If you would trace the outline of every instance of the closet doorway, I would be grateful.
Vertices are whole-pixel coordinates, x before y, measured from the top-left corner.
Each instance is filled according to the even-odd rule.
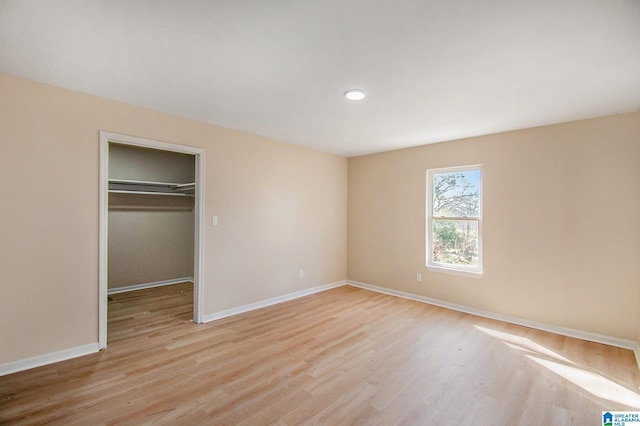
[[[193,280],[193,322],[202,323],[201,300],[203,241],[204,149],[100,131],[100,249],[99,272],[99,343],[101,350],[107,347],[108,293]],[[152,240],[147,252],[144,246],[145,242],[135,238],[127,241],[127,234],[132,234],[131,230],[143,231],[142,227],[149,228],[148,235],[161,234],[176,241],[164,245],[171,250],[180,250],[170,254]],[[166,258],[162,260],[152,250],[160,250]],[[140,268],[136,268],[136,262],[140,262]]]

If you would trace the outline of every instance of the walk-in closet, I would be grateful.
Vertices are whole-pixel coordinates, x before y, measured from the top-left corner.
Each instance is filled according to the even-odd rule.
[[[112,302],[118,293],[136,292],[136,298],[152,293],[145,289],[179,285],[183,288],[194,280],[194,246],[195,156],[188,154],[115,143],[108,143],[108,227],[107,282],[109,298]],[[194,289],[189,288],[190,295]]]

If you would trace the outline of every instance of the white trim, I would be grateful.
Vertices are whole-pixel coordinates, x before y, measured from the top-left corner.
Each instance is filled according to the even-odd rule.
[[[203,323],[203,310],[202,306],[203,302],[204,268],[204,255],[205,251],[204,244],[204,234],[205,230],[204,221],[205,214],[204,210],[205,202],[205,166],[206,162],[205,155],[205,150],[200,150],[200,153],[196,155],[195,168],[195,179],[196,185],[194,193],[194,210],[195,214],[194,221],[194,272],[193,305],[194,323]]]
[[[320,292],[346,285],[348,281],[340,281],[337,282],[326,284],[272,298],[245,305],[211,314],[204,316],[204,322],[209,322],[224,318],[243,313],[262,308],[281,303]]]
[[[470,270],[458,269],[450,267],[444,266],[441,267],[434,264],[426,266],[426,270],[431,272],[435,272],[453,275],[468,277],[477,279],[481,279],[483,276],[483,270]]]
[[[180,283],[189,282],[193,283],[194,280],[193,277],[185,277],[181,278],[154,282],[146,283],[113,288],[108,289],[108,293],[109,295],[139,290],[157,287],[171,285]]]
[[[323,285],[227,310],[204,316],[202,322],[209,322],[302,297],[346,285],[437,306],[487,318],[524,326],[544,331],[632,350],[640,370],[640,348],[636,342],[567,328],[553,326],[481,310],[408,293],[350,280],[346,280]],[[0,365],[0,376],[6,375],[98,352],[102,349],[98,342],[85,345]]]
[[[527,327],[566,336],[608,345],[636,351],[636,357],[638,357],[637,342],[584,331],[551,325],[506,315],[499,314],[470,307],[413,294],[381,287],[369,284],[347,280],[348,285],[403,298],[441,307],[465,313]]]
[[[2,376],[46,365],[98,352],[100,349],[98,342],[76,347],[42,355],[3,364],[0,364],[0,376]]]
[[[194,208],[194,310],[194,322],[198,323],[202,322],[202,284],[204,280],[204,239],[199,235],[203,232],[205,183],[204,175],[205,161],[205,149],[114,133],[104,131],[100,131],[100,210],[99,215],[100,227],[99,268],[99,286],[98,333],[100,350],[107,347],[107,331],[108,251],[108,179],[109,157],[109,142],[195,155],[195,180],[196,186],[194,195],[195,199]]]
[[[100,132],[100,182],[99,193],[100,197],[99,204],[99,288],[98,321],[98,343],[100,349],[105,349],[107,345],[107,315],[108,267],[108,183],[109,155],[108,134],[104,132]]]
[[[131,145],[168,151],[194,155],[200,154],[204,152],[204,149],[183,145],[139,137],[127,135],[104,131],[100,131],[100,136],[101,140],[107,140],[110,142],[127,145]]]

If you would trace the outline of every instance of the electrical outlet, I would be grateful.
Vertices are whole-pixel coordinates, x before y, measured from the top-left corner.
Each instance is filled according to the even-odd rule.
[[[299,277],[302,278],[304,277],[304,272],[305,271],[301,270],[299,272]]]
[[[418,273],[417,275],[416,273],[416,280],[417,282],[421,282],[422,280],[422,275]]]

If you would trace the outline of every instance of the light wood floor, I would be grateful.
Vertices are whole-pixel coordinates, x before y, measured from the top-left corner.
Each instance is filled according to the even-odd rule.
[[[0,378],[0,424],[62,424],[67,425],[128,424],[297,425],[302,424],[425,425],[430,424],[485,425],[601,425],[602,410],[640,411],[640,375],[631,351],[573,339],[477,317],[351,287],[338,288],[268,308],[201,325],[191,323],[191,284],[185,284],[115,295],[109,306],[109,345],[106,351]]]

